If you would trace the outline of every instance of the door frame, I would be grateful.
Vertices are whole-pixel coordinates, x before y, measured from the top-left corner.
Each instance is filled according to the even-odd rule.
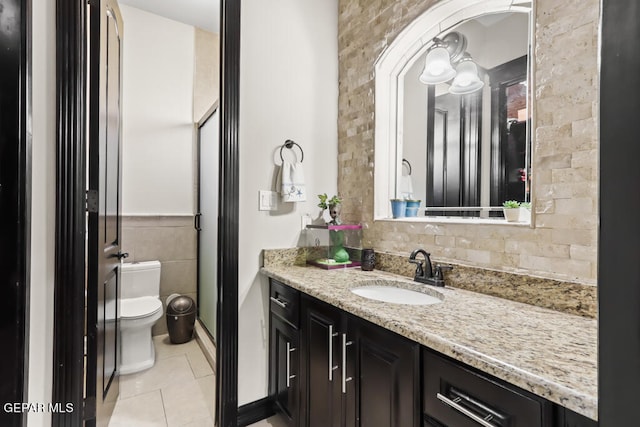
[[[54,426],[81,426],[85,404],[89,412],[95,409],[95,401],[83,402],[84,386],[84,314],[86,198],[87,106],[87,14],[85,2],[74,0],[56,0],[56,28],[65,30],[56,32],[56,97],[57,101],[56,216],[56,250],[54,296],[54,354],[52,402],[73,403],[75,410],[68,413],[54,413],[51,418]],[[238,319],[239,145],[240,0],[221,0],[220,142],[220,199],[218,255],[218,305],[216,374],[216,426],[234,427],[237,423],[238,345]]]
[[[9,25],[3,39],[7,64],[3,64],[2,103],[0,122],[2,141],[0,145],[0,205],[2,209],[0,216],[2,222],[0,244],[2,256],[0,260],[2,275],[0,282],[0,296],[7,305],[3,318],[0,337],[7,350],[0,357],[3,366],[0,370],[4,387],[0,399],[7,402],[28,402],[29,364],[29,351],[31,244],[31,180],[32,173],[31,160],[32,130],[32,5],[30,0],[19,2],[10,14],[14,14],[15,25]],[[27,415],[21,412],[3,411],[2,422],[10,422],[12,426],[26,426]]]
[[[73,403],[74,410],[70,412],[53,412],[52,417],[53,426],[82,426],[84,410],[83,405],[84,383],[85,265],[85,238],[86,216],[85,208],[87,139],[85,130],[87,121],[86,102],[87,63],[86,52],[87,40],[86,7],[83,1],[57,0],[56,17],[56,28],[63,28],[67,31],[56,31],[56,89],[57,109],[56,116],[57,128],[55,250],[53,383],[52,402]],[[87,404],[89,412],[95,408],[95,403],[88,399]]]
[[[219,101],[220,115],[220,146],[218,242],[218,292],[216,338],[216,416],[215,425],[219,427],[233,427],[237,426],[238,410],[238,268],[239,246],[239,113],[240,91],[240,42],[241,0],[221,0],[220,43],[220,97]]]
[[[640,247],[637,240],[640,235],[640,223],[636,215],[640,208],[640,196],[637,189],[640,176],[637,160],[640,156],[640,145],[631,127],[640,115],[640,75],[636,72],[640,66],[640,53],[631,41],[640,37],[640,5],[634,0],[602,0],[600,55],[600,142],[599,146],[600,178],[598,273],[598,339],[599,343],[598,398],[599,422],[601,426],[621,426],[638,419],[637,391],[640,380],[640,283]]]

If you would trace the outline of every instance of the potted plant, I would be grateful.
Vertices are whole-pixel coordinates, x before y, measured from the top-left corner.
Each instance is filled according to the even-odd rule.
[[[406,211],[407,203],[405,199],[391,199],[392,214],[393,218],[400,218],[405,217]]]
[[[522,222],[530,222],[531,220],[531,203],[529,202],[522,202],[520,204],[519,217],[519,221]]]
[[[520,202],[512,200],[507,201],[503,202],[503,211],[505,219],[509,222],[516,222],[519,220],[520,210]]]
[[[341,211],[341,205],[342,201],[336,194],[329,199],[326,193],[318,195],[320,201],[317,206],[324,210],[329,209],[329,213],[331,217],[329,224],[334,225],[340,225],[341,221],[339,216]]]

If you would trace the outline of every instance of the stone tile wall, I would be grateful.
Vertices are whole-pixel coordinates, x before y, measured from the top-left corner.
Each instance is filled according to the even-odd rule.
[[[374,63],[387,45],[416,17],[438,2],[433,0],[339,0],[339,130],[338,185],[340,195],[344,198],[343,219],[347,222],[361,222],[365,227],[363,244],[382,252],[406,254],[417,247],[425,247],[435,258],[477,266],[595,285],[597,277],[598,186],[598,46],[599,4],[598,0],[535,0],[534,73],[534,113],[533,184],[533,227],[502,225],[479,225],[385,221],[373,221],[374,115]]]
[[[177,293],[188,296],[197,301],[197,234],[193,226],[193,216],[124,216],[122,223],[122,243],[123,251],[130,253],[127,262],[136,262],[156,260],[161,261],[160,298],[163,304],[163,312],[166,313],[165,300],[170,294]],[[153,336],[167,333],[166,319],[163,315],[153,327]]]
[[[219,78],[220,42],[218,34],[209,32],[196,27],[195,32],[194,84],[193,97],[193,118],[195,123],[199,122],[212,106],[219,99]]]

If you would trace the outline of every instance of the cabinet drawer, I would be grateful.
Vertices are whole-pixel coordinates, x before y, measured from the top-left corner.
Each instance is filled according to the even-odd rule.
[[[275,280],[271,279],[270,284],[270,312],[276,315],[296,328],[299,326],[299,292]]]
[[[433,419],[448,427],[477,427],[481,425],[500,427],[543,427],[551,424],[552,405],[543,399],[494,379],[489,378],[425,349],[423,359],[424,390],[423,397],[425,420]]]

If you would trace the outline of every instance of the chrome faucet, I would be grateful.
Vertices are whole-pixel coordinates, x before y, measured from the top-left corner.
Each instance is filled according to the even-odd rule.
[[[441,287],[445,287],[444,280],[443,270],[451,270],[454,268],[449,265],[443,265],[437,264],[433,268],[431,262],[429,253],[422,249],[416,249],[410,254],[409,261],[411,263],[416,264],[416,270],[414,278],[414,281]],[[417,254],[422,254],[424,257],[424,266],[423,261],[416,259]]]

